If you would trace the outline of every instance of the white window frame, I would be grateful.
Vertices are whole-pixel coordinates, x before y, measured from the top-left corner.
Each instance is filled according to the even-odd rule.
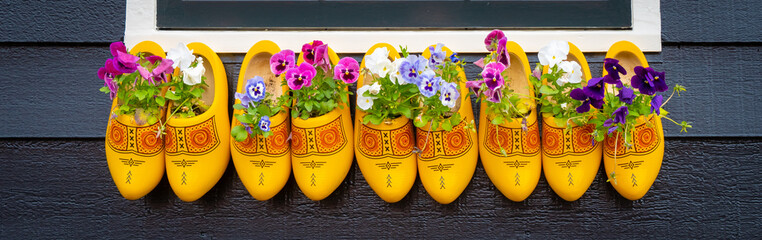
[[[256,42],[262,40],[270,40],[276,43],[283,49],[300,50],[302,44],[314,40],[321,40],[329,44],[337,53],[365,53],[374,43],[385,42],[394,45],[407,46],[411,52],[419,52],[431,44],[443,43],[454,51],[462,53],[471,53],[486,52],[482,43],[489,30],[432,30],[338,31],[289,30],[265,31],[191,30],[159,30],[156,25],[157,6],[155,0],[128,0],[126,5],[125,42],[127,46],[133,46],[142,41],[149,40],[155,41],[165,49],[169,49],[179,43],[202,42],[211,47],[214,51],[222,53],[245,53]],[[563,40],[572,42],[584,52],[605,52],[615,42],[625,40],[633,42],[646,52],[661,52],[661,21],[659,0],[632,0],[632,30],[505,30],[509,40],[517,42],[527,52],[536,52],[543,46],[552,40]]]

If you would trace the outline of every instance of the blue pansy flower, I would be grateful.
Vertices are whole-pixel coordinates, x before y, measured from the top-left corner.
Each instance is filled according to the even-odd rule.
[[[420,80],[417,85],[421,94],[426,97],[431,97],[437,93],[438,89],[441,81],[442,81],[441,77],[436,77],[434,71],[427,71],[420,75]]]
[[[458,91],[457,84],[453,83],[450,83],[442,81],[441,83],[440,90],[440,100],[444,106],[446,106],[450,108],[454,108],[459,97],[459,93]]]
[[[249,98],[251,101],[258,102],[262,101],[264,99],[266,91],[266,87],[263,78],[259,76],[255,76],[247,81],[245,88],[246,94]]]
[[[270,127],[271,121],[270,121],[268,116],[262,116],[258,124],[259,128],[264,132],[266,132],[270,131]]]
[[[432,68],[436,68],[436,66],[442,65],[446,56],[446,52],[442,49],[444,45],[445,44],[439,43],[434,47],[430,45],[429,49],[431,54],[431,56],[429,60],[429,66]]]

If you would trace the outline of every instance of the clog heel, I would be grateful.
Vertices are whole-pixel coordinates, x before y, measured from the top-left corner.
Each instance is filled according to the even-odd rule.
[[[189,49],[193,50],[194,54],[203,58],[207,87],[201,98],[204,103],[210,107],[204,112],[199,115],[189,118],[168,117],[165,137],[167,174],[170,185],[177,196],[182,200],[188,202],[197,200],[212,188],[219,180],[227,167],[230,157],[230,126],[228,122],[228,90],[226,74],[223,64],[217,54],[203,43],[194,42],[187,45]]]
[[[653,114],[646,116],[640,116],[631,132],[632,140],[630,149],[625,148],[623,136],[617,132],[611,136],[607,136],[603,143],[603,157],[606,174],[610,177],[612,172],[616,172],[615,177],[610,181],[613,187],[624,197],[630,200],[638,200],[646,194],[654,182],[660,170],[664,153],[664,138],[661,117]],[[619,64],[627,71],[627,75],[621,77],[622,82],[626,85],[630,85],[630,80],[635,74],[633,69],[637,66],[648,67],[648,63],[642,51],[633,43],[626,41],[620,41],[611,46],[605,57],[619,60]],[[602,75],[606,75],[605,68]]]
[[[354,155],[353,138],[353,126],[348,104],[340,104],[337,108],[321,116],[309,118],[305,120],[300,118],[292,118],[291,129],[292,133],[291,144],[293,173],[298,186],[307,197],[314,201],[318,201],[326,198],[340,185],[347,175],[352,164]],[[337,54],[329,47],[328,53],[333,66],[340,60]],[[304,53],[300,53],[297,66],[303,62]]]
[[[146,195],[157,186],[164,174],[164,143],[161,138],[157,138],[156,132],[160,126],[160,122],[151,125],[145,124],[137,124],[132,116],[121,115],[114,118],[110,116],[107,128],[105,140],[105,150],[110,173],[121,195],[128,200],[136,200]],[[140,53],[157,56],[165,58],[165,53],[159,45],[150,41],[142,41],[130,50],[130,54],[136,55]],[[114,97],[110,113],[119,108],[118,99]]]
[[[290,134],[290,124],[289,109],[284,107],[280,112],[270,118],[271,123],[270,130],[273,134],[266,138],[260,135],[250,136],[244,141],[240,142],[231,137],[230,142],[231,146],[230,151],[237,172],[241,180],[248,191],[255,199],[262,201],[268,200],[281,191],[287,182],[291,173],[291,153],[288,138]],[[270,58],[281,50],[273,41],[259,41],[248,51],[244,58],[239,76],[236,92],[242,92],[247,79],[259,76],[264,78],[267,91],[276,99],[289,90],[287,86],[281,86],[281,78],[275,76],[270,70]],[[234,117],[231,124],[231,128],[242,124]],[[242,114],[244,110],[234,110],[236,114]],[[236,99],[235,104],[242,103]]]
[[[526,121],[526,132],[522,128],[522,118],[516,118],[498,125],[492,124],[492,118],[485,112],[487,108],[486,101],[482,101],[480,110],[479,131],[479,146],[481,162],[492,183],[509,199],[517,202],[525,200],[533,191],[538,183],[541,173],[542,163],[540,151],[540,137],[539,133],[536,103],[532,101]],[[509,53],[510,67],[505,70],[509,72],[505,80],[507,85],[517,93],[527,96],[534,96],[534,90],[529,81],[530,67],[526,54],[518,44],[512,41],[508,41],[506,47]],[[501,148],[506,151],[503,155]]]
[[[471,102],[465,84],[466,77],[463,69],[459,69],[459,77],[460,105],[458,112],[461,117],[461,122],[457,125],[452,127],[452,131],[445,131],[440,127],[431,130],[428,125],[417,129],[416,134],[417,147],[421,150],[418,156],[418,170],[422,184],[428,193],[433,199],[442,204],[449,204],[460,196],[472,179],[478,159],[479,150],[476,145],[477,133],[465,126],[474,120]],[[428,47],[421,55],[428,58],[432,55]],[[446,56],[450,56],[453,52],[446,47],[441,48],[446,52]]]
[[[403,116],[399,117],[378,125],[370,123],[362,125],[362,120],[366,113],[358,108],[355,112],[355,130],[354,135],[355,147],[355,153],[359,167],[365,179],[377,195],[387,202],[392,203],[397,202],[404,198],[412,187],[416,179],[417,171],[416,154],[414,154],[414,127],[411,120]],[[369,49],[363,58],[361,69],[365,69],[365,57],[373,53],[376,49],[385,47],[388,51],[392,61],[401,57],[394,47],[386,43],[378,43]],[[361,75],[356,83],[358,87],[371,84],[364,75]]]
[[[542,159],[544,175],[550,186],[557,195],[567,201],[574,201],[580,198],[587,190],[592,183],[599,169],[602,156],[602,144],[593,140],[590,134],[595,130],[595,125],[591,124],[583,126],[578,126],[571,122],[572,127],[567,129],[567,125],[557,125],[551,113],[544,113],[542,120]],[[580,63],[583,79],[587,80],[591,78],[588,62],[582,52],[573,44],[569,42],[569,53],[566,60]],[[549,70],[545,66],[545,74]]]

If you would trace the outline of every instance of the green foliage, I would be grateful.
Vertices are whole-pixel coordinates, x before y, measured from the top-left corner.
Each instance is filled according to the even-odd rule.
[[[573,123],[579,126],[587,124],[588,121],[596,112],[577,113],[576,108],[582,105],[583,102],[571,98],[570,94],[571,90],[585,86],[585,80],[578,83],[566,83],[559,85],[557,81],[566,73],[556,65],[548,69],[549,72],[540,76],[541,80],[530,74],[530,83],[539,91],[535,92],[536,96],[539,100],[540,112],[545,115],[553,116],[556,120],[555,124],[559,126],[567,126],[569,129],[572,125],[568,123]],[[545,67],[538,63],[535,68],[535,71],[539,71]]]
[[[458,109],[451,109],[441,103],[440,96],[441,92],[439,91],[431,97],[425,97],[419,93],[418,101],[420,104],[420,112],[414,122],[414,126],[421,127],[429,125],[431,130],[436,129],[440,127],[448,132],[461,121],[461,117],[458,112],[452,112]],[[445,58],[444,63],[433,70],[437,76],[441,77],[443,81],[457,84],[458,92],[461,94],[468,94],[460,87],[460,83],[465,82],[465,80],[460,74],[464,66],[464,60],[457,63],[451,62],[449,58]]]
[[[188,85],[184,83],[182,74],[175,74],[172,78],[166,85],[168,89],[165,94],[166,99],[170,100],[171,106],[170,110],[173,114],[170,116],[175,116],[181,118],[188,118],[196,116],[206,111],[209,107],[200,99],[208,86],[206,83],[206,77],[202,76],[202,81],[200,84],[192,85]],[[195,67],[199,63],[195,61],[191,64],[191,67]]]
[[[166,85],[164,84],[156,85],[147,80],[142,78],[138,71],[128,74],[117,75],[114,80],[118,86],[116,97],[119,103],[119,107],[113,112],[118,115],[134,115],[136,122],[140,123],[144,122],[150,125],[156,123],[162,117],[161,113],[164,106],[164,97],[162,97],[161,89]],[[150,72],[161,62],[157,61],[154,65],[145,59],[144,55],[140,53],[140,65],[145,68]],[[111,93],[107,87],[103,87],[99,90],[104,93]]]
[[[271,93],[266,93],[264,100],[260,102],[250,101],[248,108],[239,103],[232,106],[236,110],[244,110],[241,114],[236,113],[234,116],[242,125],[237,125],[231,129],[231,134],[237,142],[245,141],[250,136],[262,135],[266,138],[273,134],[271,131],[263,131],[259,126],[260,119],[265,116],[270,117],[274,116],[282,110],[281,101],[286,98],[275,99]],[[246,125],[250,128],[252,132],[250,135],[246,129]]]
[[[347,84],[342,81],[333,79],[332,74],[324,72],[321,68],[316,68],[317,74],[312,80],[312,85],[298,90],[289,90],[294,95],[290,96],[283,94],[284,102],[294,100],[291,112],[291,118],[297,118],[306,119],[313,117],[321,116],[341,106],[340,103],[348,103],[348,96],[353,93],[348,91]]]

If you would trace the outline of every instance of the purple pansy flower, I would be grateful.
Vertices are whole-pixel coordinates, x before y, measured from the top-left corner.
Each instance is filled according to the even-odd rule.
[[[576,100],[583,101],[582,105],[576,108],[577,113],[584,113],[590,111],[590,107],[591,105],[597,109],[601,109],[603,106],[604,101],[601,99],[596,99],[591,97],[587,95],[583,89],[577,88],[578,89],[573,89],[570,93],[570,97]]]
[[[295,59],[295,55],[293,51],[287,49],[279,52],[273,55],[270,60],[270,66],[271,72],[278,76],[283,73],[290,68],[294,68],[296,63]]]
[[[627,87],[623,87],[619,92],[619,93],[617,96],[619,97],[620,101],[624,102],[629,105],[630,104],[632,104],[633,100],[635,97],[634,90],[631,88]]]
[[[510,67],[510,63],[509,54],[506,46],[507,42],[507,39],[508,38],[504,37],[498,41],[497,53],[497,57],[496,61],[503,64],[507,67]]]
[[[138,66],[137,61],[141,59],[138,57],[125,52],[118,51],[117,53],[117,57],[114,59],[117,60],[113,62],[116,69],[123,73],[128,74],[132,73],[136,71]]]
[[[450,56],[449,58],[452,63],[456,63],[460,62],[460,60],[457,53],[453,52]]]
[[[446,52],[443,49],[444,44],[440,43],[438,43],[435,47],[431,46],[429,48],[431,55],[429,61],[429,66],[434,69],[438,66],[443,64],[446,56]]]
[[[613,84],[618,88],[622,88],[623,86],[623,84],[620,79],[616,79],[612,77],[610,76],[612,75],[605,75],[603,78],[603,82],[607,84]]]
[[[604,67],[607,72],[611,77],[611,78],[615,80],[619,80],[620,78],[620,74],[622,75],[626,75],[627,71],[619,64],[619,60],[611,58],[606,58],[604,61]]]
[[[264,132],[266,132],[270,131],[270,127],[271,121],[270,121],[268,116],[262,116],[258,124],[259,128]]]
[[[503,87],[499,87],[495,89],[488,89],[483,93],[487,96],[487,100],[491,102],[498,103],[502,102],[501,101],[502,95],[502,91]]]
[[[310,64],[314,64],[315,62],[315,49],[319,46],[324,45],[322,41],[316,40],[315,39],[312,43],[308,43],[303,45],[302,50],[304,61]]]
[[[504,80],[501,74],[504,69],[506,68],[504,64],[496,62],[494,62],[486,65],[484,69],[481,74],[486,84],[491,91],[499,87],[503,86]]]
[[[237,99],[241,101],[241,105],[245,108],[248,108],[251,101],[251,99],[246,95],[248,94],[240,93],[236,92],[235,95],[235,99]]]
[[[450,83],[442,81],[441,83],[440,90],[441,94],[440,95],[440,100],[444,106],[446,106],[450,108],[454,108],[458,98],[459,98],[458,86],[454,83]]]
[[[304,87],[308,87],[312,85],[312,80],[316,74],[316,70],[312,65],[305,62],[301,64],[298,68],[292,68],[286,71],[287,85],[293,90],[298,90]]]
[[[334,79],[343,81],[348,84],[354,83],[358,80],[359,74],[359,66],[358,62],[354,59],[350,57],[345,57],[338,62],[334,69]]]
[[[428,71],[423,73],[420,77],[420,81],[418,82],[418,86],[421,94],[426,97],[431,97],[437,93],[438,89],[441,81],[442,81],[441,77],[436,77],[432,71]]]
[[[660,111],[663,100],[663,96],[659,95],[655,95],[657,96],[654,96],[650,104],[651,104],[651,113],[657,112],[655,113],[658,115],[660,115]]]
[[[665,72],[657,72],[650,67],[644,69],[641,65],[634,68],[636,75],[631,78],[631,85],[634,87],[639,89],[640,93],[648,95],[652,95],[657,92],[662,92],[667,91],[668,87],[665,81]]]
[[[609,127],[608,132],[609,135],[615,131],[618,127],[619,126],[610,126],[613,125],[613,121],[612,119],[608,119],[604,122],[603,126],[608,127]]]
[[[257,102],[261,101],[265,98],[266,92],[266,87],[263,78],[260,76],[256,76],[246,81],[245,89],[247,97],[252,101]]]
[[[589,97],[594,99],[601,100],[604,98],[605,89],[604,89],[603,85],[603,81],[604,77],[600,77],[602,78],[593,78],[588,81],[588,85],[583,88],[584,94]]]
[[[612,113],[612,116],[614,116],[613,121],[613,123],[619,123],[624,124],[626,120],[627,115],[629,114],[628,107],[626,106],[621,106]]]
[[[497,48],[498,41],[503,38],[505,38],[505,34],[500,30],[496,29],[494,30],[488,34],[484,41],[485,46],[488,51],[495,51]]]

